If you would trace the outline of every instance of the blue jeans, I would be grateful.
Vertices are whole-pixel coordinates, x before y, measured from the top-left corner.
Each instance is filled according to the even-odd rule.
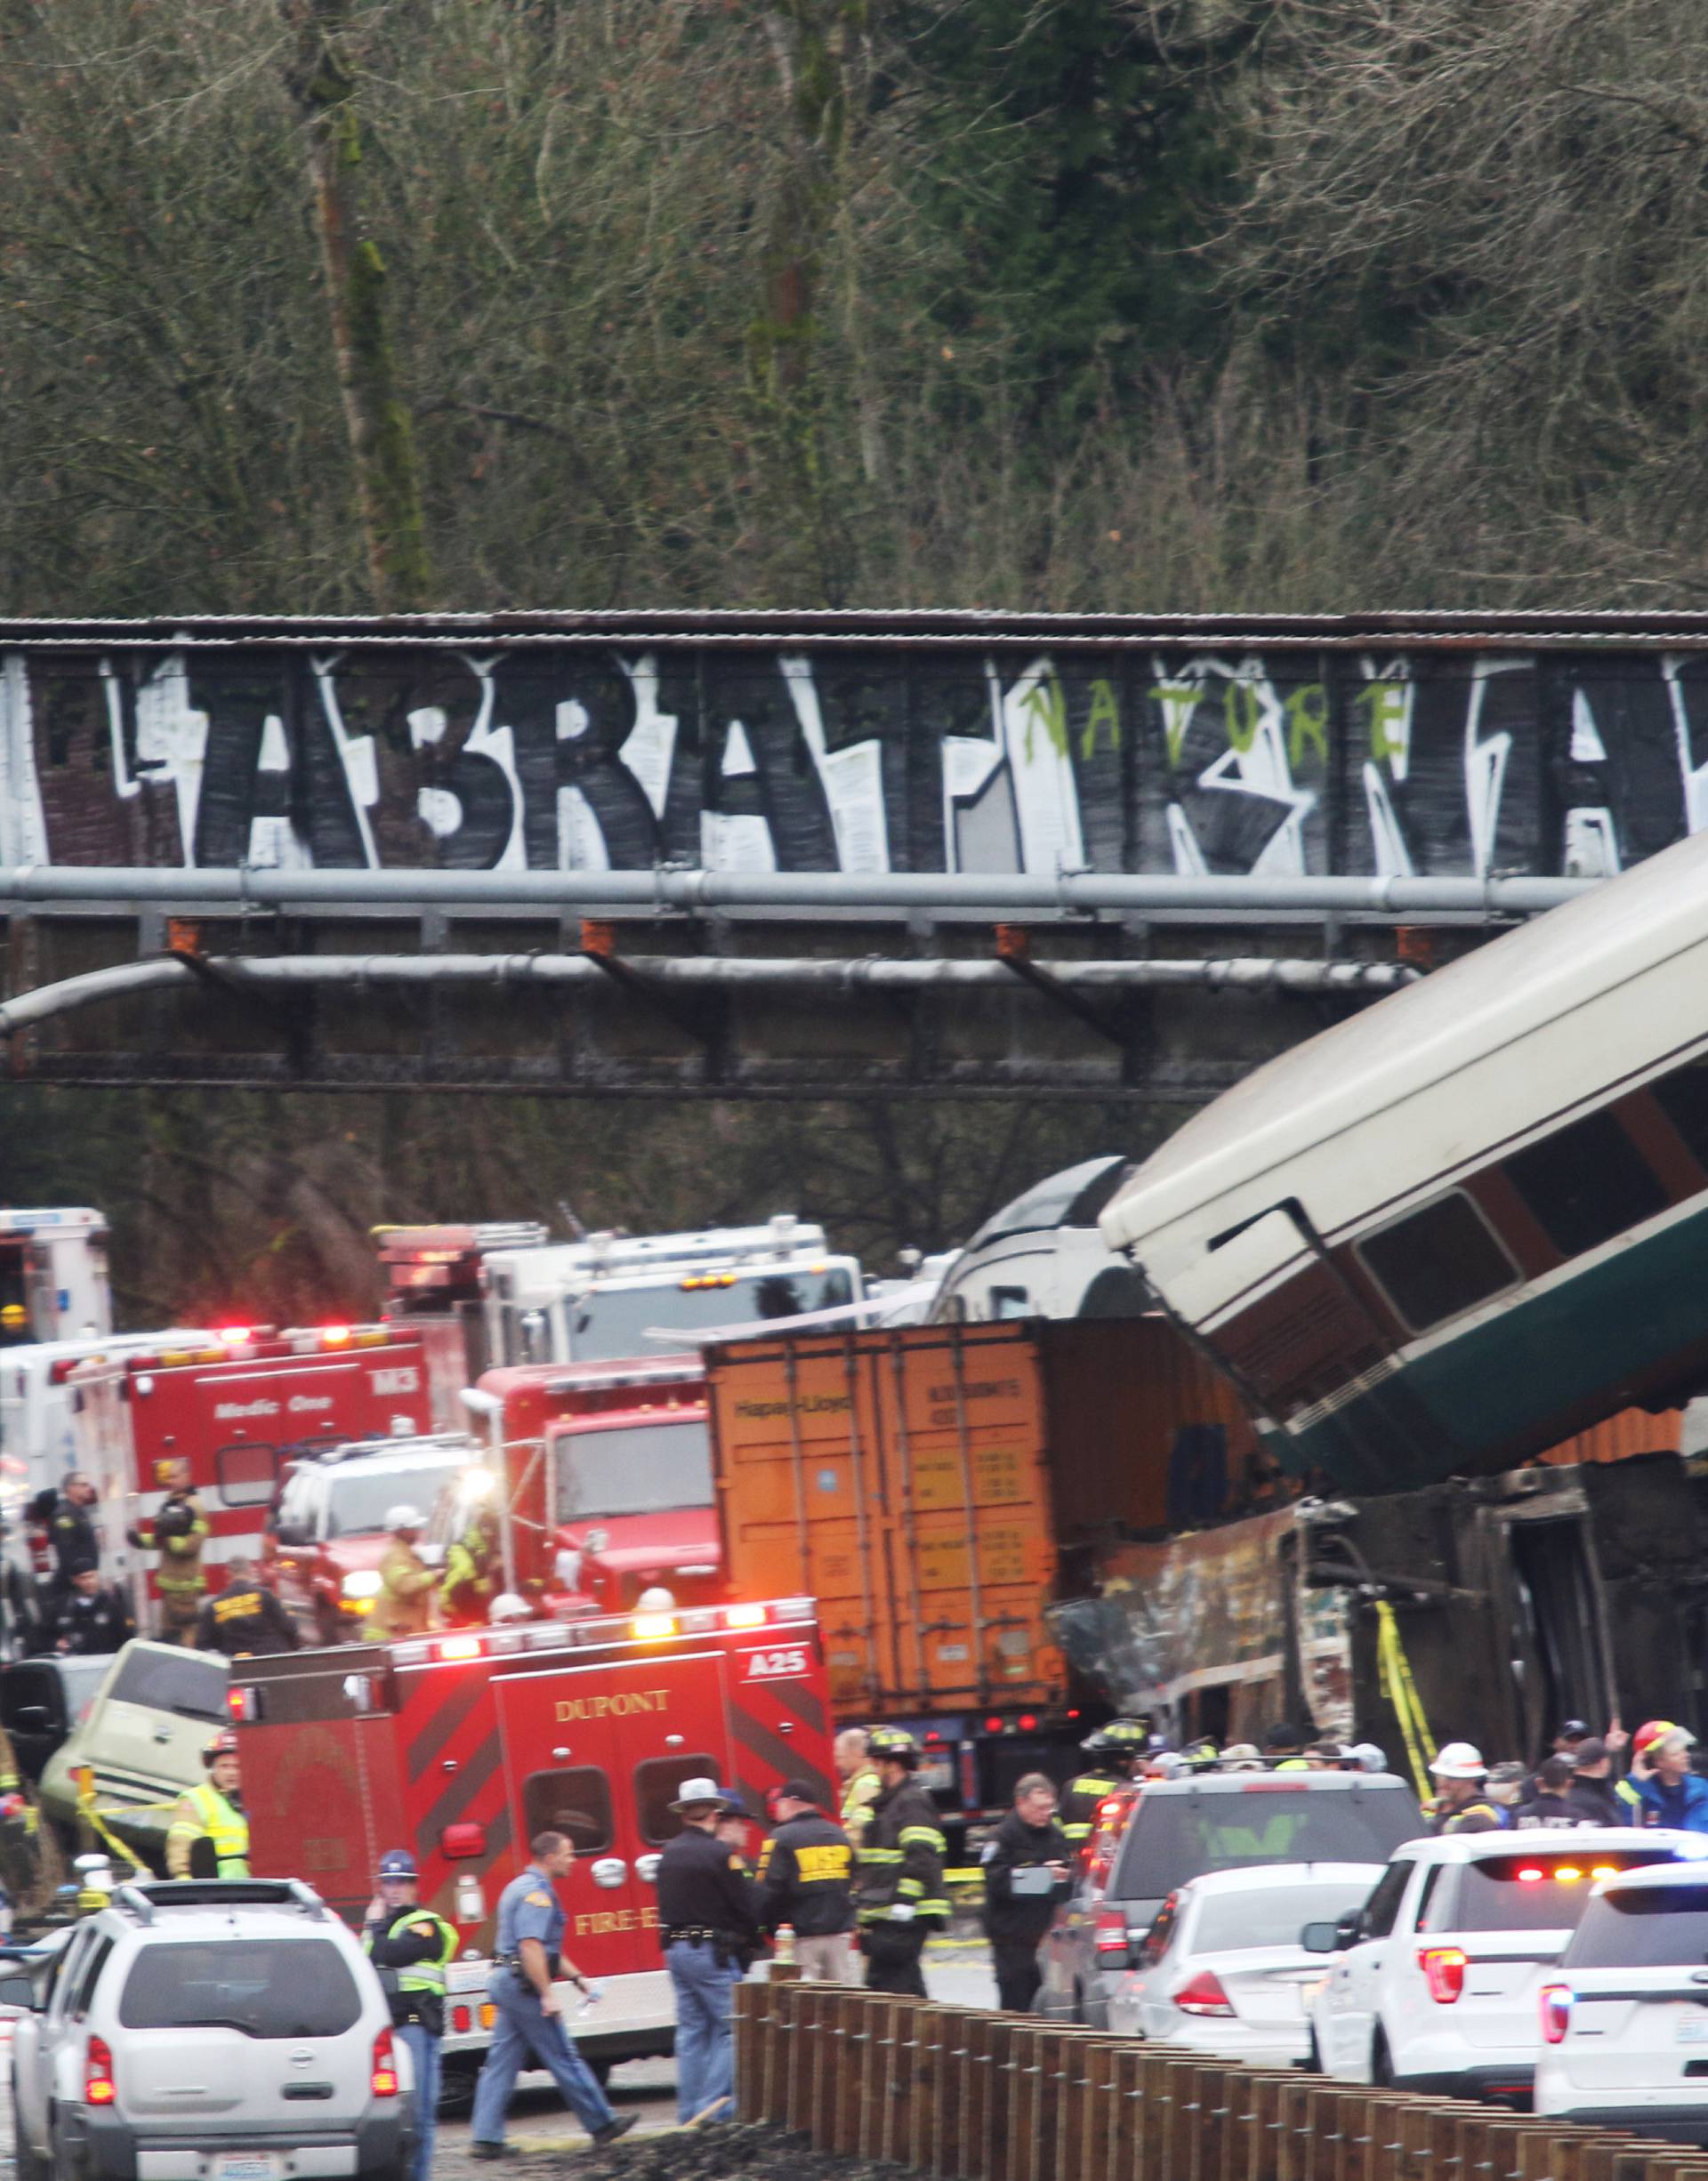
[[[548,2070],[564,2100],[591,2135],[613,2123],[615,2113],[594,2076],[569,2038],[559,2016],[546,2016],[531,1987],[505,1969],[492,1977],[488,1991],[497,2010],[491,2044],[477,2080],[471,2129],[474,2142],[497,2144],[504,2140],[505,2117],[519,2072],[526,2066]]]
[[[415,2073],[416,2139],[412,2181],[428,2181],[435,2141],[437,2110],[441,2083],[441,2040],[416,2022],[398,2025],[395,2034],[410,2053]]]
[[[733,2097],[732,1993],[743,1973],[733,1962],[727,1969],[716,1967],[710,1944],[677,1941],[665,1951],[673,1988],[677,2024],[675,2054],[677,2065],[679,2120],[685,2123],[715,2102]],[[716,2117],[732,2120],[734,2112],[726,2109]]]

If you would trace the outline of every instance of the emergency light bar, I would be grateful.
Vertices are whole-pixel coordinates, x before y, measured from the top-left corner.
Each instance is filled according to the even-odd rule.
[[[633,1387],[643,1388],[694,1382],[703,1384],[705,1375],[704,1364],[697,1359],[669,1358],[652,1363],[627,1361],[616,1369],[593,1365],[577,1367],[545,1380],[543,1389],[548,1395],[566,1394],[582,1390],[599,1391]]]
[[[600,1616],[575,1622],[554,1621],[387,1642],[386,1649],[397,1667],[471,1663],[486,1658],[527,1652],[664,1640],[674,1637],[738,1632],[767,1626],[792,1626],[813,1621],[816,1603],[810,1598],[798,1597],[760,1605],[747,1604],[678,1610],[668,1614]]]
[[[414,1333],[386,1324],[354,1325],[339,1324],[316,1328],[288,1328],[282,1332],[270,1326],[233,1326],[217,1330],[204,1345],[167,1348],[148,1352],[120,1348],[112,1355],[77,1359],[78,1363],[118,1361],[140,1370],[160,1370],[205,1364],[271,1360],[278,1357],[321,1353],[334,1354],[352,1348],[370,1348],[399,1342],[415,1344]],[[75,1365],[67,1364],[67,1377]]]

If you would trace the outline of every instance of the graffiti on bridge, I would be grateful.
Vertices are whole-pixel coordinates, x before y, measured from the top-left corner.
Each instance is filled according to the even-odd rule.
[[[676,646],[630,650],[566,644],[451,652],[400,642],[340,653],[188,645],[172,655],[15,647],[0,667],[0,862],[51,864],[644,870],[664,862],[743,871],[1149,872],[1240,875],[1610,873],[1708,823],[1708,659],[1640,651],[1280,655],[1162,652],[983,656],[960,647],[821,651]]]

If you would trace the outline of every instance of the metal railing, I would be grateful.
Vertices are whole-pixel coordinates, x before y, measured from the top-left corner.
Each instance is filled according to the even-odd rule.
[[[796,1969],[736,1989],[737,2117],[808,2135],[817,2151],[894,2163],[947,2181],[1708,2181],[1708,2152],[1408,2092],[1333,2083],[1294,2070],[1272,2069],[1041,2021],[799,1980]]]

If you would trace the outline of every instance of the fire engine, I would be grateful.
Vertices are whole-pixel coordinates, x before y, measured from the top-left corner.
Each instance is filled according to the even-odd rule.
[[[111,1304],[107,1260],[108,1223],[101,1211],[86,1208],[0,1211],[0,1347],[104,1334],[111,1330]]]
[[[77,1464],[97,1484],[104,1565],[132,1583],[139,1615],[144,1608],[153,1555],[139,1555],[126,1545],[125,1531],[160,1505],[165,1465],[185,1460],[212,1529],[208,1558],[261,1550],[263,1523],[288,1461],[350,1440],[421,1433],[426,1427],[426,1368],[420,1343],[386,1325],[334,1325],[312,1329],[227,1328],[205,1345],[136,1349],[78,1364],[68,1375],[76,1396]]]
[[[642,1236],[595,1235],[577,1243],[490,1252],[486,1259],[487,1348],[495,1364],[607,1361],[647,1355],[664,1346],[688,1349],[708,1332],[752,1321],[779,1321],[860,1302],[866,1291],[858,1259],[828,1253],[825,1229],[781,1213],[763,1226]]]
[[[536,1222],[512,1221],[412,1227],[380,1227],[372,1230],[387,1285],[383,1308],[385,1319],[422,1340],[427,1358],[433,1428],[446,1430],[461,1429],[460,1394],[487,1365],[485,1262],[491,1251],[541,1249],[548,1243],[548,1229]]]
[[[489,1371],[463,1398],[489,1432],[488,1469],[505,1479],[504,1536],[505,1588],[542,1602],[558,1614],[617,1611],[657,1582],[668,1585],[677,1603],[710,1601],[719,1590],[723,1557],[713,1504],[704,1371],[697,1359],[666,1356],[613,1365],[529,1365]],[[447,1543],[466,1517],[455,1507],[439,1521]]]
[[[444,2054],[452,2095],[479,2065],[491,2027],[485,1995],[497,1898],[542,1831],[562,1831],[576,1848],[576,1866],[558,1887],[567,1917],[565,1951],[606,1992],[597,2009],[564,2017],[594,2068],[673,2049],[674,2009],[659,1947],[655,1886],[659,1853],[681,1826],[668,1807],[689,1776],[712,1776],[736,1791],[756,1818],[775,1785],[799,1777],[833,1808],[826,1682],[812,1600],[801,1598],[662,1613],[548,1622],[236,1661],[228,1697],[239,1739],[254,1873],[305,1878],[350,1922],[361,1922],[381,1853],[401,1845],[417,1856],[422,1898],[457,1927],[463,1950],[452,1968]]]

